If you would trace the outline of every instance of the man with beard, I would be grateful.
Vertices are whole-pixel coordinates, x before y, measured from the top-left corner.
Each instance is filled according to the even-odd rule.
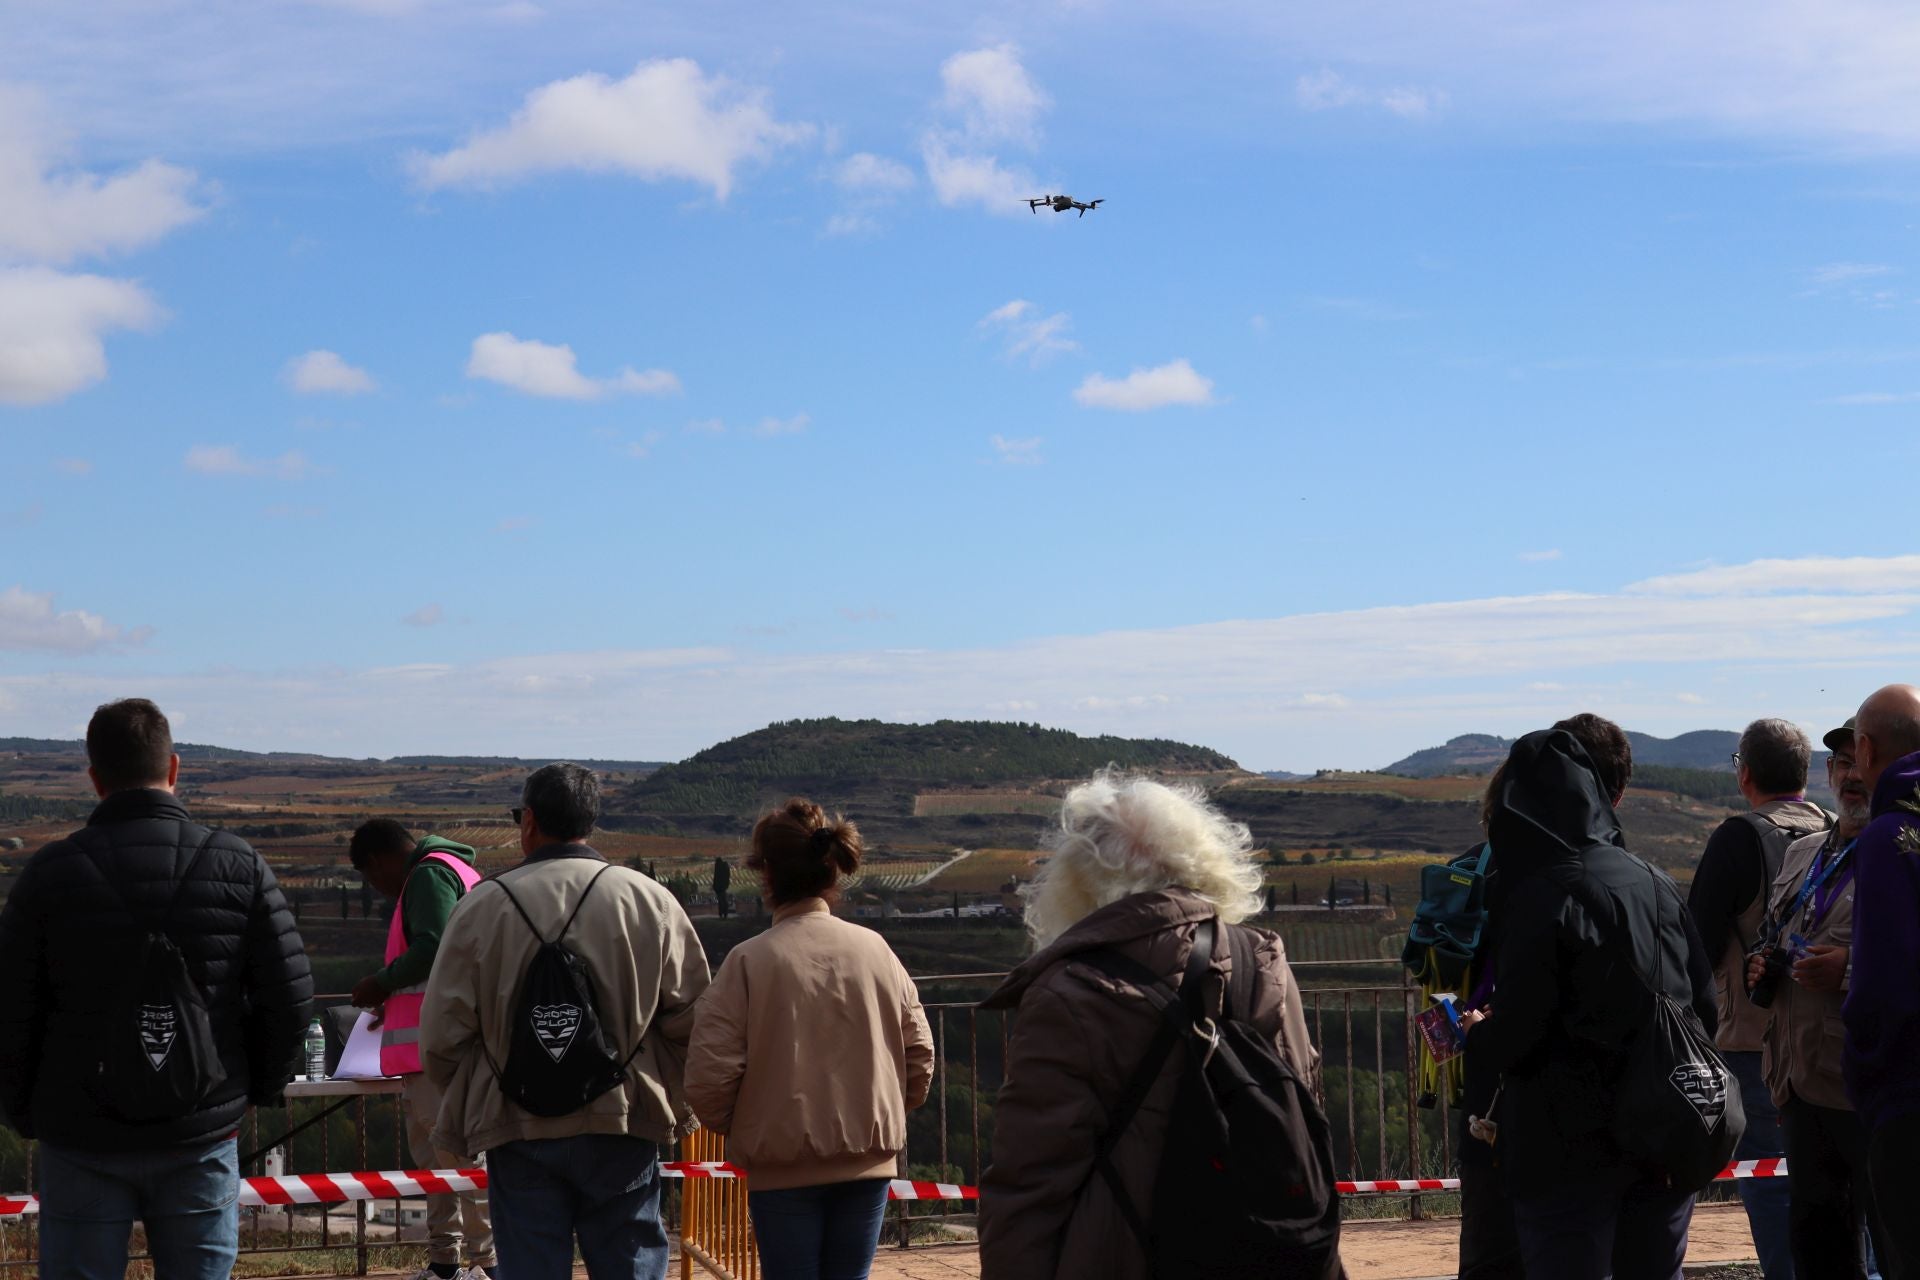
[[[1866,1132],[1846,1095],[1841,1073],[1840,1041],[1827,1030],[1838,1021],[1845,996],[1853,930],[1855,840],[1870,818],[1870,796],[1855,772],[1853,718],[1824,736],[1829,781],[1838,801],[1839,821],[1831,832],[1808,835],[1786,848],[1781,873],[1772,886],[1762,940],[1773,945],[1758,949],[1748,962],[1747,981],[1756,1002],[1768,996],[1771,1016],[1764,1035],[1764,1077],[1781,1119],[1790,1170],[1788,1236],[1797,1280],[1864,1280],[1868,1270],[1861,1246],[1861,1221],[1869,1212]]]

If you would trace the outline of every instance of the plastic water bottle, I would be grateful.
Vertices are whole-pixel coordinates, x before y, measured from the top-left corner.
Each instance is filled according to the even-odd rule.
[[[324,1032],[320,1019],[316,1017],[310,1023],[305,1035],[306,1075],[309,1080],[316,1081],[326,1079],[325,1053],[326,1045]]]

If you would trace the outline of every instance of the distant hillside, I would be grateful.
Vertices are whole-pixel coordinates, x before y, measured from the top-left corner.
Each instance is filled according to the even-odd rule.
[[[1731,773],[1731,753],[1738,747],[1738,732],[1700,729],[1667,740],[1627,730],[1636,768],[1645,765]],[[1482,734],[1465,734],[1450,740],[1442,746],[1422,749],[1379,771],[1411,777],[1488,774],[1505,758],[1513,740]]]
[[[419,755],[393,757],[385,760],[344,758],[299,752],[257,752],[210,745],[179,742],[175,749],[185,763],[260,762],[291,765],[355,765],[380,764],[406,766],[507,768],[533,768],[549,762],[547,758]],[[57,740],[0,736],[0,754],[39,755],[85,755],[84,740]],[[603,773],[646,773],[658,768],[661,762],[620,760],[578,759],[574,761]]]
[[[828,719],[781,722],[703,750],[683,762],[662,767],[627,791],[620,808],[643,814],[752,814],[765,804],[797,792],[837,798],[850,790],[905,783],[917,787],[955,787],[1034,782],[1082,777],[1105,765],[1178,772],[1237,771],[1234,760],[1209,749],[1166,740],[1084,736],[1031,724],[948,720],[922,725]]]

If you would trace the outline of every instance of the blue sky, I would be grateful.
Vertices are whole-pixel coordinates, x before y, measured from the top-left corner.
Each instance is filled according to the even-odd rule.
[[[1208,742],[1257,769],[1372,765],[1461,731],[1517,732],[1582,708],[1661,734],[1783,713],[1821,729],[1879,683],[1919,675],[1920,553],[1904,516],[1920,456],[1919,17],[1894,4],[1625,4],[1559,17],[1510,0],[1462,6],[1047,3],[892,7],[399,1],[170,4],[9,4],[0,62],[0,568],[0,734],[73,735],[106,697],[155,695],[186,738],[256,748],[669,758],[786,716],[991,717]],[[1108,202],[1087,218],[1030,213],[1018,197],[1061,191]]]

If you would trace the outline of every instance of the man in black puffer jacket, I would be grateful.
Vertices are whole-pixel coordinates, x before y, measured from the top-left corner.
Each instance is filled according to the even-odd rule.
[[[241,839],[196,825],[173,794],[179,763],[165,716],[149,701],[132,699],[101,706],[87,728],[89,774],[102,800],[84,829],[41,849],[29,860],[0,913],[0,1107],[12,1127],[39,1141],[41,1275],[51,1277],[117,1277],[124,1273],[132,1220],[144,1221],[158,1280],[211,1280],[229,1275],[237,1249],[237,1128],[247,1106],[276,1100],[294,1071],[314,994],[306,952],[273,875],[259,855]],[[140,1122],[100,1083],[112,1036],[124,1034],[142,965],[135,958],[149,929],[165,934],[182,955],[187,975],[205,1000],[219,1082],[196,1101]],[[172,1033],[147,1044],[157,1072],[176,1043]]]
[[[1488,1013],[1469,1032],[1475,1067],[1502,1079],[1495,1156],[1503,1171],[1528,1276],[1534,1280],[1580,1280],[1610,1276],[1657,1280],[1679,1276],[1693,1199],[1633,1164],[1611,1135],[1624,1047],[1648,1016],[1649,997],[1634,968],[1658,979],[1669,996],[1694,1008],[1710,1034],[1718,1018],[1712,966],[1672,881],[1626,850],[1614,806],[1624,793],[1631,765],[1624,733],[1596,716],[1520,738],[1506,761],[1488,823],[1501,874],[1489,916],[1500,923],[1495,987]],[[1587,742],[1615,748],[1591,755]]]

